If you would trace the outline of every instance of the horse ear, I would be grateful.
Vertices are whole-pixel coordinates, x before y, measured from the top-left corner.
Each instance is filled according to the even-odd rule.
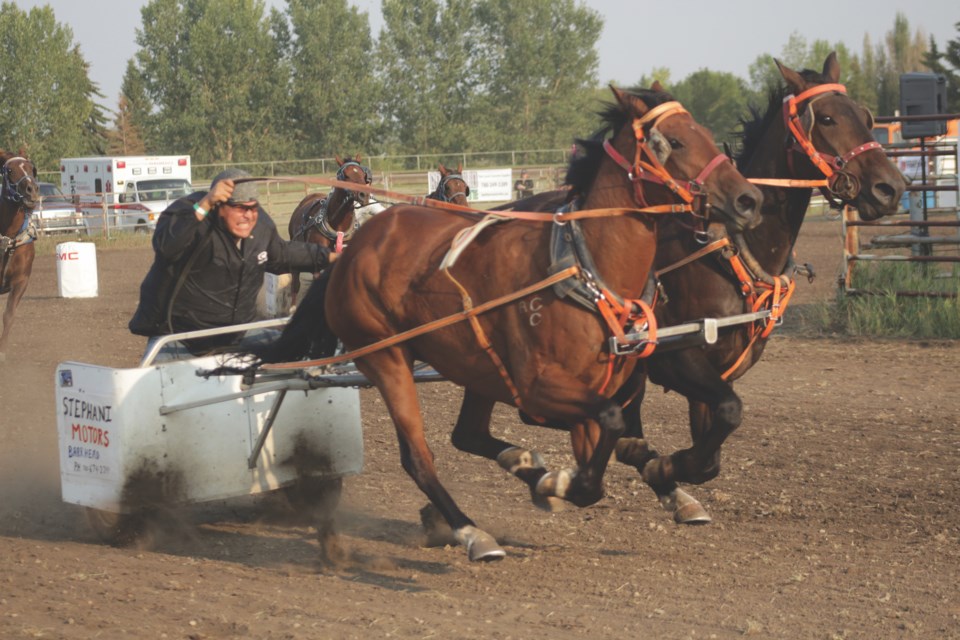
[[[662,92],[665,90],[659,81],[660,80],[654,80],[650,88],[652,91],[657,92]]]
[[[831,83],[836,83],[839,81],[840,73],[840,68],[836,52],[834,51],[829,54],[824,64],[822,75]]]
[[[456,173],[460,174],[462,173],[462,162],[458,162]]]
[[[335,154],[335,159],[338,165],[338,166],[342,166],[344,163],[344,162],[338,154]]]
[[[806,83],[800,74],[793,70],[787,67],[775,58],[774,60],[782,76],[787,83],[789,88],[795,95],[800,93],[804,90]]]
[[[448,171],[442,163],[438,163],[438,171],[442,177],[446,175]]]
[[[358,164],[360,163],[362,158],[360,153],[357,153],[357,154],[354,161],[358,163]]]
[[[635,112],[639,115],[644,115],[649,109],[645,102],[638,97],[621,90],[611,84],[609,86],[617,101],[625,111]]]

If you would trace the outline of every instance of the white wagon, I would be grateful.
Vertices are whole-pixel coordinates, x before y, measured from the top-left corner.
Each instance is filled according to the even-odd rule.
[[[65,502],[87,507],[90,523],[109,542],[126,542],[135,534],[144,512],[162,506],[203,502],[285,488],[333,490],[338,498],[341,477],[361,472],[363,456],[358,388],[327,386],[338,381],[311,380],[294,376],[245,385],[241,376],[199,376],[223,363],[223,355],[155,363],[149,353],[138,368],[118,369],[77,362],[60,363],[55,376],[62,498]],[[163,342],[219,332],[215,330],[169,336]],[[300,493],[303,500],[330,500],[330,496],[311,496]],[[267,321],[243,326],[257,329],[278,322]],[[351,375],[342,384],[351,384]]]

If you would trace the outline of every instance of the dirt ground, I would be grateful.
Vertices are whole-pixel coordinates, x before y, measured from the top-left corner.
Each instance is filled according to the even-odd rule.
[[[321,562],[315,529],[278,508],[275,497],[247,497],[186,507],[154,538],[152,547],[115,548],[99,542],[80,509],[60,501],[53,377],[56,364],[67,359],[118,367],[135,366],[144,343],[125,329],[151,256],[149,250],[98,251],[100,296],[93,299],[59,299],[54,256],[40,255],[17,320],[6,364],[0,367],[0,487],[0,638],[529,638],[605,637],[726,638],[960,638],[960,401],[957,397],[960,344],[868,341],[808,335],[790,317],[768,347],[763,361],[737,385],[745,404],[745,422],[726,444],[720,477],[692,490],[715,520],[705,527],[676,526],[633,470],[612,463],[605,498],[592,507],[551,514],[535,510],[523,485],[493,464],[453,450],[448,436],[459,406],[460,391],[447,383],[420,385],[421,396],[442,479],[465,511],[500,540],[508,555],[501,563],[471,564],[460,546],[426,547],[417,512],[426,501],[400,467],[392,426],[375,391],[362,391],[365,470],[346,479],[339,515],[344,562],[332,567]],[[840,252],[838,221],[808,220],[799,247],[800,259],[814,263],[821,275],[813,285],[800,282],[793,312],[832,296]],[[676,395],[651,392],[644,408],[649,437],[663,451],[686,446],[685,406]],[[495,414],[495,432],[543,453],[553,469],[572,463],[565,434],[521,425],[505,407]]]

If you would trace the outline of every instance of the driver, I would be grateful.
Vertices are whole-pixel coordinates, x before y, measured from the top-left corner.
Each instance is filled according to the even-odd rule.
[[[282,274],[294,269],[319,272],[334,261],[337,255],[321,245],[282,240],[273,221],[259,204],[256,182],[235,180],[251,176],[241,169],[228,169],[215,176],[209,191],[197,192],[174,201],[160,216],[152,240],[155,256],[153,263],[141,285],[139,305],[129,324],[131,333],[149,337],[147,351],[161,335],[247,323],[255,320],[257,298],[266,272]],[[161,352],[163,359],[203,355],[224,347],[249,344],[242,332],[167,344]]]

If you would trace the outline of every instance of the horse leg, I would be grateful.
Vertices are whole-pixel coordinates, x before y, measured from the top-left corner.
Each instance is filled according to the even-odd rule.
[[[33,256],[27,255],[25,261],[22,272],[11,278],[10,289],[6,306],[3,315],[3,328],[0,334],[0,362],[4,362],[6,348],[13,322],[15,312],[26,290],[32,268]],[[19,256],[13,255],[7,269],[12,269],[16,267],[15,259]],[[33,250],[32,243],[24,247]]]
[[[644,436],[641,409],[646,387],[646,377],[637,370],[634,375],[633,384],[626,386],[616,397],[618,401],[626,404],[623,411],[626,432],[617,443],[615,451],[617,461],[632,466],[643,476],[643,470],[647,463],[659,457],[659,453],[649,445]],[[675,521],[679,524],[705,524],[711,521],[710,516],[696,499],[678,487],[677,483],[672,480],[648,483],[664,510],[672,514]]]
[[[588,506],[595,503],[604,496],[603,477],[608,463],[618,441],[625,429],[621,408],[611,400],[605,399],[596,405],[591,417],[576,423],[570,430],[572,448],[579,467],[575,470],[567,469],[545,473],[537,483],[535,489],[540,496],[551,496],[564,499],[578,506]]]
[[[701,484],[717,476],[720,469],[720,449],[724,441],[740,425],[742,418],[742,402],[732,388],[709,363],[700,350],[687,350],[692,353],[676,352],[686,356],[670,360],[671,379],[663,384],[685,396],[688,401],[690,426],[693,446],[666,456],[661,456],[648,463],[643,470],[644,479],[652,483],[664,482],[669,480]]]
[[[466,547],[471,561],[494,560],[504,557],[505,553],[492,536],[478,528],[473,521],[462,512],[439,480],[434,463],[434,456],[425,439],[423,419],[420,410],[411,366],[412,360],[400,347],[393,347],[356,360],[356,367],[376,386],[384,400],[396,428],[401,456],[401,463],[404,469],[443,517],[452,530],[455,539]]]
[[[495,402],[465,389],[464,398],[458,418],[452,434],[452,444],[459,450],[496,461],[501,467],[526,483],[530,489],[535,506],[548,511],[559,511],[564,502],[551,496],[544,496],[536,493],[536,486],[542,476],[547,473],[543,457],[537,452],[525,449],[494,437],[490,431],[490,419]]]

